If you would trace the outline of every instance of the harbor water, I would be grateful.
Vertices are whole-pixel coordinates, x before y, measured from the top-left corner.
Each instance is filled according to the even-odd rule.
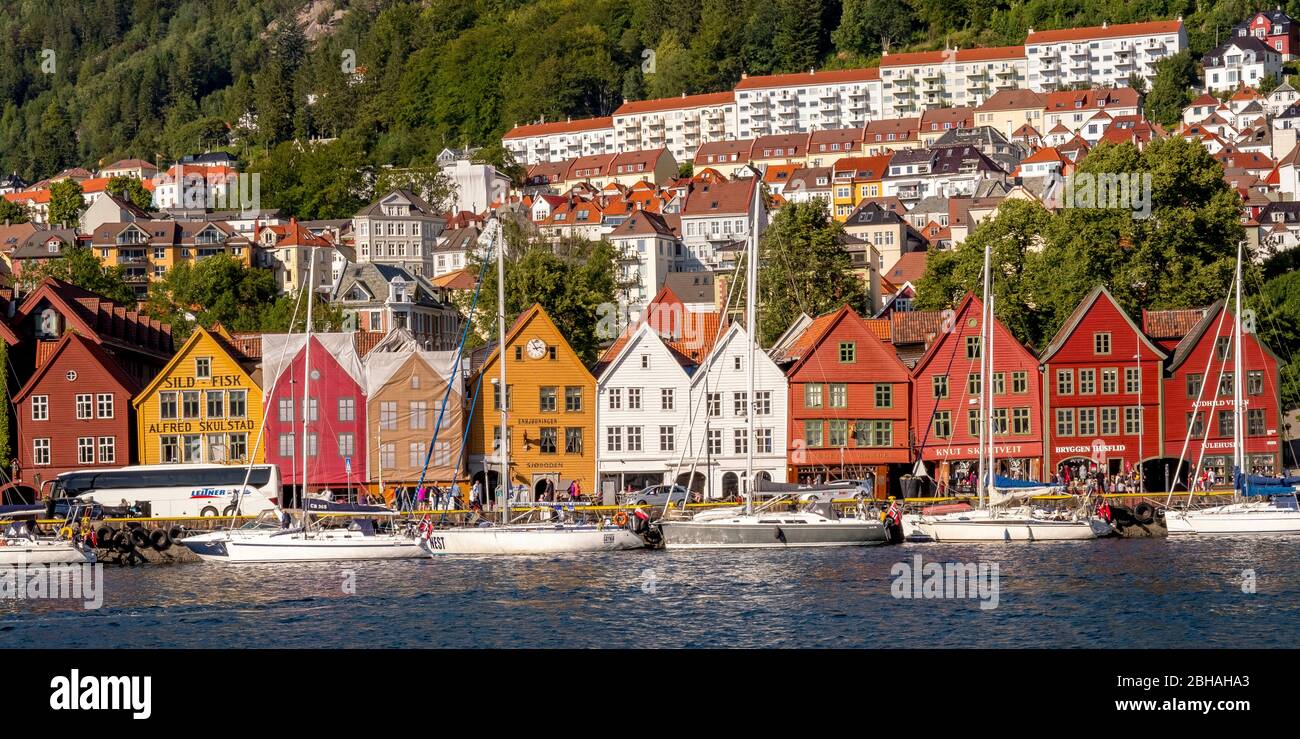
[[[228,648],[233,647],[962,647],[1294,647],[1300,625],[1300,537],[1115,539],[1076,543],[979,545],[909,544],[894,547],[806,550],[646,551],[545,558],[453,558],[382,562],[270,565],[186,564],[103,568],[103,606],[88,610],[77,600],[0,600],[0,647]],[[925,563],[997,564],[996,603],[972,597],[899,597],[899,567],[916,565],[918,554]]]

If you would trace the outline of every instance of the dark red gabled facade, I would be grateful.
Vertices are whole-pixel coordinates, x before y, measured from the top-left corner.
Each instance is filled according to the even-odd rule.
[[[1247,21],[1237,26],[1235,30],[1238,36],[1254,36],[1281,54],[1285,61],[1294,58],[1300,45],[1300,27],[1285,13],[1279,9],[1259,11]]]
[[[1039,357],[1043,372],[1043,422],[1046,435],[1045,475],[1055,475],[1067,464],[1076,470],[1096,468],[1111,475],[1125,472],[1144,461],[1159,459],[1163,454],[1163,367],[1168,354],[1145,335],[1103,286],[1097,286],[1083,300]]]
[[[133,412],[130,400],[140,387],[98,344],[74,332],[67,332],[54,345],[42,365],[13,397],[17,415],[17,454],[20,479],[35,492],[62,472],[82,469],[121,467],[133,463]]]
[[[854,310],[846,306],[817,318],[774,359],[785,368],[789,381],[788,480],[805,482],[874,477],[877,497],[885,497],[910,461],[911,374],[891,349]]]
[[[315,414],[307,423],[307,433],[315,436],[315,456],[309,457],[307,468],[307,483],[310,490],[329,488],[337,492],[346,486],[363,487],[366,481],[367,429],[367,398],[361,383],[347,371],[332,351],[313,334],[310,361],[313,374],[311,398],[315,405]],[[278,375],[266,398],[265,461],[279,466],[282,482],[286,485],[301,485],[303,475],[303,381],[306,358],[304,348],[300,346],[289,363]],[[351,335],[345,335],[343,341],[333,342],[337,346],[346,346],[342,360],[360,366],[355,357]],[[267,358],[266,337],[263,337],[263,363]]]
[[[917,452],[938,484],[950,493],[970,493],[970,473],[978,471],[980,427],[988,428],[979,417],[980,393],[986,380],[981,371],[983,347],[983,302],[970,292],[951,314],[946,315],[942,331],[913,369],[913,415]],[[998,474],[1019,479],[1040,480],[1043,470],[1042,396],[1038,360],[999,322],[994,320],[993,373],[991,384],[996,422],[1002,432],[995,434],[994,452]]]
[[[1234,355],[1232,344],[1234,315],[1219,301],[1206,310],[1203,317],[1178,345],[1166,369],[1164,424],[1165,428],[1164,455],[1175,469],[1180,455],[1186,460],[1176,482],[1182,487],[1199,459],[1203,459],[1201,469],[1214,469],[1216,482],[1230,485],[1234,451],[1233,415],[1237,412],[1233,391]],[[1281,469],[1281,392],[1279,379],[1280,363],[1277,356],[1252,333],[1243,332],[1243,404],[1246,415],[1246,471],[1275,476]]]

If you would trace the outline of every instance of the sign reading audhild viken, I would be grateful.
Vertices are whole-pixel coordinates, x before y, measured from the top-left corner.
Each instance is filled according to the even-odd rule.
[[[151,715],[151,676],[81,676],[78,669],[72,669],[69,676],[55,676],[51,681],[50,708],[56,711],[69,710],[131,710],[133,719],[148,719]]]

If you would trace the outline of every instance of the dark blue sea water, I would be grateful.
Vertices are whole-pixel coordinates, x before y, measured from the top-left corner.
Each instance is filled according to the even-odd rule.
[[[91,611],[72,601],[0,601],[0,647],[618,647],[641,646],[724,647],[1236,647],[1295,647],[1300,636],[1300,537],[1243,539],[1108,540],[1061,544],[911,545],[865,549],[629,552],[557,558],[449,558],[398,562],[273,566],[192,564],[104,569],[104,606]],[[977,599],[899,599],[891,596],[892,566],[921,554],[926,562],[998,563],[997,608],[981,609]],[[1247,570],[1254,573],[1254,593],[1242,592]]]

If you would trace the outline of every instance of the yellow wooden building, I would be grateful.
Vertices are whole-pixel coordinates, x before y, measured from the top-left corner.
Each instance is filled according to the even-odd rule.
[[[263,416],[263,404],[259,369],[236,349],[230,336],[220,327],[210,331],[199,326],[190,336],[168,364],[132,402],[136,413],[139,461],[143,464],[191,463],[247,463],[256,445]],[[257,448],[254,462],[264,461],[263,449]]]
[[[504,358],[506,364],[510,486],[525,485],[534,499],[552,487],[558,492],[567,491],[571,482],[576,480],[583,494],[595,493],[596,420],[596,381],[540,305],[535,305],[518,317],[506,335]],[[495,489],[499,467],[494,446],[500,434],[499,349],[494,349],[472,382],[481,382],[471,424],[470,441],[470,476],[480,483],[485,477],[485,462],[490,489]]]

